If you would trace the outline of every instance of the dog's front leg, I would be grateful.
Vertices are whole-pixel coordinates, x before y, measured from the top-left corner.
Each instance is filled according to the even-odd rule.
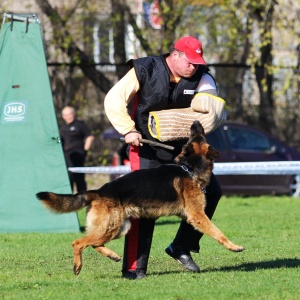
[[[242,246],[237,245],[232,242],[216,227],[206,215],[204,212],[201,211],[189,216],[187,220],[187,222],[191,224],[193,227],[201,232],[210,236],[216,240],[219,243],[231,251],[236,252],[240,252],[244,250],[244,247]]]

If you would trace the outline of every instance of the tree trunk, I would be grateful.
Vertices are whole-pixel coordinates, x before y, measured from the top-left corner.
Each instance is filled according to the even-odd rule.
[[[113,32],[114,50],[114,58],[116,65],[123,64],[126,62],[125,36],[126,25],[125,18],[124,9],[126,5],[125,5],[123,0],[111,0],[112,8],[113,6],[112,15]],[[124,76],[127,70],[126,66],[124,67],[117,67],[116,72],[116,74],[119,79]]]
[[[261,128],[273,133],[275,129],[274,108],[273,89],[273,73],[272,66],[273,62],[272,47],[273,43],[272,34],[272,23],[275,1],[271,1],[269,7],[265,12],[265,6],[260,10],[256,10],[254,13],[254,17],[259,23],[259,27],[261,30],[261,37],[260,56],[255,67],[255,73],[260,95],[259,118],[259,124]]]

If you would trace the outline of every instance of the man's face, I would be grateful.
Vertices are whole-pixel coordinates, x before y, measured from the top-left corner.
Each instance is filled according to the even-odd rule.
[[[66,109],[62,111],[62,117],[67,124],[69,124],[73,122],[75,118],[75,113],[74,111],[69,109]]]
[[[197,64],[193,64],[189,62],[185,54],[182,52],[175,50],[173,54],[174,64],[174,69],[179,76],[182,77],[189,78],[193,76],[197,70],[198,66]]]

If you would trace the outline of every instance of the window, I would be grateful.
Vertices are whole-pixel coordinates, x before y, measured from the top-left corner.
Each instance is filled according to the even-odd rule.
[[[265,136],[257,132],[243,128],[240,128],[228,127],[226,132],[232,148],[234,150],[239,150],[262,151],[266,151],[271,150],[271,147],[269,139]]]

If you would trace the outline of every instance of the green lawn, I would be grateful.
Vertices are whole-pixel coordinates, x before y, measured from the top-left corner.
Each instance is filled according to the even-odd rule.
[[[85,234],[44,234],[40,233],[22,234],[0,234],[0,299],[175,299],[281,299],[299,299],[300,265],[299,242],[299,213],[300,199],[285,197],[255,197],[243,198],[233,197],[227,198],[223,197],[214,216],[213,221],[233,242],[245,246],[246,250],[241,253],[232,253],[206,236],[201,240],[201,255],[193,254],[194,258],[201,268],[201,273],[197,274],[186,271],[164,253],[164,249],[172,240],[178,227],[179,219],[175,217],[163,218],[157,221],[153,241],[147,279],[131,281],[121,278],[121,263],[114,262],[102,256],[92,249],[86,249],[83,253],[83,268],[79,276],[74,276],[72,270],[73,266],[72,241]],[[109,243],[110,247],[121,255],[123,251],[123,238]],[[79,213],[80,222],[83,226],[85,210]]]

